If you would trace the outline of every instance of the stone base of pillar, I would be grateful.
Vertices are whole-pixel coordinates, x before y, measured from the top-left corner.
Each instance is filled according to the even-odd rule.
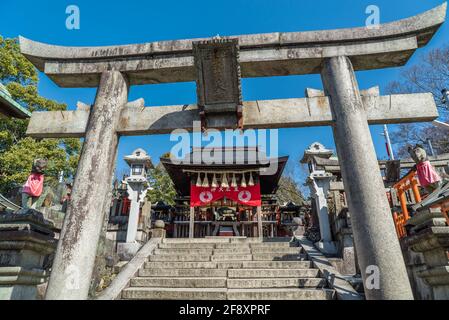
[[[356,259],[355,255],[355,251],[353,237],[351,228],[340,228],[339,232],[335,237],[339,240],[337,241],[339,248],[338,253],[341,257],[343,261],[342,262],[342,268],[341,273],[347,275],[353,275],[357,273]]]
[[[410,229],[410,236],[404,240],[404,244],[413,251],[418,253],[422,253],[426,269],[417,272],[417,276],[424,280],[432,289],[433,296],[429,298],[436,300],[449,300],[449,226],[446,225],[446,221],[439,208],[433,208],[417,213],[414,217],[409,220],[407,224]]]
[[[164,229],[152,229],[151,232],[151,238],[165,238],[166,236],[166,230]]]
[[[37,286],[45,282],[49,274],[43,270],[37,271],[20,267],[0,267],[0,300],[36,300],[39,296]]]
[[[154,228],[152,230],[151,228],[150,234],[151,238],[164,238],[166,237],[165,222],[161,220],[157,220],[154,224]]]
[[[27,210],[23,210],[18,214],[12,214],[0,215],[0,300],[34,300],[39,298],[38,286],[44,284],[47,280],[49,275],[47,271],[51,265],[51,255],[55,252],[57,243],[53,230],[54,228],[53,224],[45,220],[40,212],[31,209]]]
[[[143,245],[140,243],[137,242],[133,243],[118,243],[117,246],[117,253],[121,261],[130,261],[136,254],[140,249]]]
[[[319,251],[320,250],[323,254],[330,255],[336,255],[338,251],[337,248],[336,243],[332,241],[318,241],[320,242],[316,242],[315,245]]]

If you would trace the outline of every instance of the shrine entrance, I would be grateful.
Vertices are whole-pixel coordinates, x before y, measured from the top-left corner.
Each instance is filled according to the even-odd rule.
[[[193,157],[192,153],[188,155],[178,163],[173,163],[171,159],[161,158],[160,160],[173,182],[177,193],[176,203],[174,207],[175,215],[172,220],[166,222],[169,236],[176,238],[196,238],[215,237],[219,236],[272,238],[278,235],[279,222],[277,218],[279,214],[279,204],[276,197],[279,181],[289,157],[269,158],[256,148],[245,147],[243,148],[203,148],[201,152],[232,152],[236,154],[232,163],[224,164],[207,164],[203,162],[195,164],[190,161]],[[273,175],[260,175],[263,169],[271,166],[277,168]],[[248,152],[255,152],[257,161],[253,162],[248,160]]]
[[[194,217],[195,221],[193,235],[194,238],[220,237],[258,237],[258,224],[257,207],[243,206],[236,202],[231,201],[227,199],[222,199],[222,200],[212,203],[208,206],[197,207],[193,208]],[[180,234],[176,233],[177,228],[175,222],[175,230],[174,237],[181,237]]]

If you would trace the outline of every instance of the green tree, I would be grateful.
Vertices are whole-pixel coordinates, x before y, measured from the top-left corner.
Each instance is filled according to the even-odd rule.
[[[150,186],[153,189],[148,191],[147,195],[149,199],[153,204],[159,201],[163,201],[169,205],[175,205],[174,199],[176,196],[176,192],[172,181],[165,169],[160,162],[155,168],[150,170],[148,174],[148,179]]]
[[[293,178],[287,175],[281,177],[279,182],[279,186],[276,194],[278,198],[280,205],[291,201],[298,205],[304,205],[304,197],[299,189],[297,184]]]
[[[80,139],[33,139],[26,136],[26,130],[29,120],[0,118],[0,192],[4,193],[25,182],[30,172],[33,160],[37,158],[45,158],[49,160],[46,172],[46,183],[51,184],[56,182],[60,171],[64,171],[65,177],[72,177],[77,166],[80,143]],[[43,97],[38,94],[38,73],[34,66],[21,54],[18,43],[16,39],[5,39],[0,36],[0,80],[6,87],[14,99],[24,107],[31,111],[49,111],[66,110],[66,105]]]

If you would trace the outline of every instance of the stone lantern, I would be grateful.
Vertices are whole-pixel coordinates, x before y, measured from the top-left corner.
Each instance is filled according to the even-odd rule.
[[[316,244],[322,252],[329,254],[337,254],[337,249],[335,243],[332,239],[332,234],[329,219],[329,211],[327,201],[327,197],[330,187],[330,182],[336,178],[332,174],[318,168],[317,167],[314,161],[314,157],[329,159],[333,156],[333,151],[325,148],[321,143],[315,142],[305,151],[301,163],[308,164],[310,174],[305,185],[309,186],[311,192],[311,196],[316,205],[320,230],[321,240]]]
[[[142,149],[137,149],[130,155],[124,157],[124,159],[130,168],[130,175],[122,182],[127,186],[128,199],[131,201],[128,222],[126,238],[126,243],[118,243],[118,252],[122,259],[127,260],[133,257],[140,248],[146,239],[138,236],[138,231],[140,215],[140,208],[145,202],[147,192],[150,188],[147,179],[147,171],[154,166],[153,165],[150,156]]]

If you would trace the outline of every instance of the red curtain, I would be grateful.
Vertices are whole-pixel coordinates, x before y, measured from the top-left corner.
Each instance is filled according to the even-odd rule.
[[[240,187],[232,188],[234,187],[226,188],[198,187],[195,185],[191,185],[191,198],[190,196],[191,207],[197,207],[207,205],[213,202],[221,199],[225,197],[232,200],[237,202],[243,205],[254,206],[261,206],[261,200],[260,183],[254,186]]]

